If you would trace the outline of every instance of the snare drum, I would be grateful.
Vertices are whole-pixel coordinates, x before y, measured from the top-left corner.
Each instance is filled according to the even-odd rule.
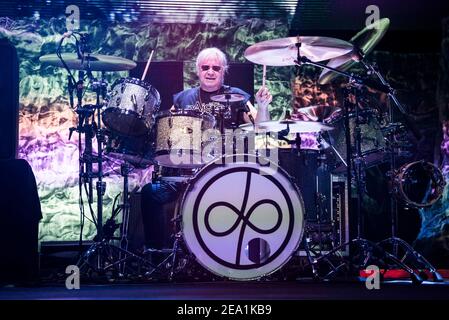
[[[150,132],[154,124],[154,116],[158,111],[161,102],[159,92],[152,86],[146,82],[135,78],[121,78],[114,82],[111,92],[108,95],[108,100],[106,108],[102,114],[102,120],[106,127],[112,131],[127,136],[140,136]]]
[[[252,155],[245,155],[248,161],[233,161],[233,156],[225,156],[214,161],[202,168],[188,184],[178,205],[177,216],[182,222],[181,227],[184,240],[189,250],[203,267],[217,275],[236,280],[247,280],[256,279],[270,274],[282,267],[292,256],[300,244],[304,227],[304,207],[301,194],[286,172],[273,163]]]
[[[215,123],[215,119],[212,115],[191,110],[182,110],[174,112],[169,111],[159,113],[156,118],[156,134],[155,155],[154,159],[159,165],[169,167],[191,168],[201,166],[212,159],[203,157],[203,152],[208,141],[205,134],[206,130],[213,130]]]

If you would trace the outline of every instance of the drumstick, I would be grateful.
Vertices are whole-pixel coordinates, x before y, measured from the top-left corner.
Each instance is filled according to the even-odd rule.
[[[148,60],[143,74],[141,79],[142,81],[144,80],[148,70],[152,57],[153,56],[154,50],[152,50],[150,56]]]
[[[265,87],[266,73],[266,65],[263,65],[263,72],[262,83],[262,87]]]

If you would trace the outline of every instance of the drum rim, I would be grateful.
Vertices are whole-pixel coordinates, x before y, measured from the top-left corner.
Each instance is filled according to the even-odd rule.
[[[359,111],[359,116],[366,116],[370,118],[375,118],[382,114],[381,113],[380,111],[373,108],[368,108]],[[330,120],[324,121],[325,124],[332,125],[345,119],[346,116],[344,112],[339,112],[335,117],[331,117]],[[354,111],[350,111],[352,112],[349,112],[349,118],[351,119],[356,117],[356,113]]]
[[[181,149],[161,150],[157,150],[155,147],[153,154],[153,160],[160,166],[171,168],[190,168],[194,169],[199,168],[206,165],[206,163],[191,164],[185,165],[171,165],[171,166],[164,163],[159,162],[158,158],[161,156],[165,156],[169,155],[175,150],[184,152],[190,156],[194,156],[200,154],[201,154],[201,152],[197,153],[193,152],[195,150],[191,149]]]
[[[192,178],[186,181],[186,185],[181,196],[178,200],[175,209],[175,218],[179,220],[179,231],[181,232],[184,243],[187,248],[201,266],[213,274],[222,278],[239,281],[257,280],[270,275],[278,271],[290,261],[299,248],[304,236],[306,220],[305,217],[305,208],[303,196],[291,175],[287,172],[279,165],[267,158],[262,156],[249,154],[237,154],[235,155],[223,155],[203,166],[199,171],[194,174]],[[209,170],[213,170],[209,167],[223,166],[227,163],[219,164],[215,162],[227,157],[234,157],[236,156],[248,156],[256,158],[263,158],[276,166],[287,179],[297,193],[302,211],[303,216],[301,220],[300,233],[298,240],[288,258],[287,258],[274,269],[258,276],[243,278],[236,278],[217,273],[217,272],[198,259],[186,239],[186,236],[183,230],[182,210],[184,207],[187,195],[198,181]],[[246,163],[250,161],[245,161]]]
[[[195,118],[201,119],[205,119],[215,123],[215,118],[212,114],[208,112],[204,112],[196,110],[188,109],[178,109],[180,110],[172,111],[168,110],[158,111],[155,115],[155,117],[156,121],[162,118],[174,116],[189,116]]]
[[[399,195],[407,204],[416,208],[423,208],[432,206],[436,202],[441,198],[444,192],[444,188],[446,184],[444,176],[441,171],[437,166],[430,162],[422,160],[418,160],[413,162],[404,164],[399,168],[394,180],[396,185],[396,193],[399,193]],[[436,191],[438,195],[435,199],[425,204],[419,203],[412,200],[408,197],[403,188],[404,187],[403,180],[405,174],[408,169],[417,164],[425,164],[432,167],[434,173],[436,172],[439,178],[437,184]]]
[[[160,92],[152,85],[148,82],[147,81],[132,77],[121,77],[123,78],[116,79],[112,85],[110,91],[112,92],[116,86],[122,83],[128,83],[143,87],[144,88],[148,91],[151,91],[151,93],[156,95],[156,102],[154,106],[156,110],[156,113],[159,112],[159,109],[162,102],[161,99]],[[109,104],[109,100],[108,98],[107,104]]]
[[[152,88],[156,89],[155,88],[155,87],[148,82],[144,80],[139,79],[134,77],[123,77],[116,79],[112,85],[111,88],[112,89],[117,85],[121,83],[129,83],[142,86],[149,90]]]

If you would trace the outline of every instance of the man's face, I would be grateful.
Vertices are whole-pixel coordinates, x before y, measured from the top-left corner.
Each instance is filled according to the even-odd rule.
[[[199,71],[200,87],[204,90],[210,92],[218,90],[223,84],[224,74],[224,70],[223,66],[217,57],[213,56],[209,56],[202,60],[199,65]]]

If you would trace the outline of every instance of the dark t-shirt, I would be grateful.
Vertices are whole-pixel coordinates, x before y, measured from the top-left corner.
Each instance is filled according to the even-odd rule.
[[[247,101],[250,99],[250,95],[244,91],[238,88],[227,86],[223,86],[219,90],[212,92],[207,92],[197,87],[185,90],[179,93],[175,94],[173,99],[175,107],[179,109],[187,109],[214,114],[214,110],[219,110],[220,108],[224,108],[224,104],[210,100],[210,97],[214,95],[218,95],[226,93],[231,93],[240,94],[245,97],[244,101],[232,103],[230,105],[230,112],[224,116],[224,128],[235,128],[244,123],[243,115]]]

